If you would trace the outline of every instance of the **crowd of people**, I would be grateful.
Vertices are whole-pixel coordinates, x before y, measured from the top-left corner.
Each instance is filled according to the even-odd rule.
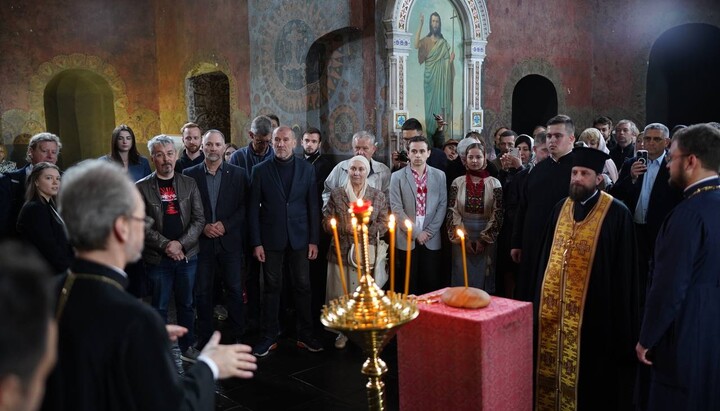
[[[275,117],[257,116],[250,125],[248,146],[237,148],[222,132],[187,122],[182,128],[182,150],[170,136],[158,135],[148,140],[149,159],[139,154],[134,130],[122,124],[112,132],[109,155],[76,165],[63,174],[56,164],[62,145],[58,136],[41,132],[29,140],[26,166],[16,170],[2,158],[0,225],[3,237],[15,237],[35,247],[48,265],[25,269],[56,274],[51,294],[59,296],[54,308],[41,290],[43,322],[30,331],[45,338],[32,357],[48,377],[45,407],[57,409],[151,409],[171,397],[176,409],[203,409],[212,403],[212,379],[253,376],[257,358],[269,355],[289,326],[284,318],[291,307],[297,348],[315,352],[324,350],[318,318],[321,305],[357,287],[349,204],[360,199],[373,203],[367,238],[378,254],[391,214],[396,218],[398,239],[411,235],[411,242],[396,241],[396,291],[403,292],[406,257],[411,259],[409,292],[416,295],[463,284],[463,255],[467,255],[469,284],[492,294],[534,303],[536,409],[717,409],[720,405],[720,334],[720,314],[719,207],[720,131],[715,123],[669,129],[661,123],[649,123],[641,133],[633,121],[599,117],[577,137],[573,119],[559,114],[526,136],[502,126],[493,133],[493,147],[473,130],[460,140],[444,139],[444,119],[436,115],[431,141],[416,118],[406,119],[390,167],[373,159],[378,145],[373,134],[361,130],[352,137],[353,158],[336,163],[321,152],[323,134],[312,127],[299,136]],[[0,388],[9,375],[33,376],[34,372],[0,366]],[[227,323],[222,345],[213,320],[218,315]],[[339,257],[330,240],[334,218],[340,241]],[[337,333],[334,347],[344,349],[348,337]],[[179,359],[168,348],[168,340],[178,341]],[[176,325],[170,323],[170,300],[175,300]],[[253,347],[243,344],[251,333],[260,337]],[[375,255],[373,266],[388,264],[383,255]],[[0,344],[15,344],[22,335],[14,334]],[[178,360],[196,364],[185,371]],[[2,284],[20,281],[10,275]],[[10,263],[8,271],[23,270]],[[340,281],[340,262],[346,278]],[[465,238],[463,253],[459,229]]]

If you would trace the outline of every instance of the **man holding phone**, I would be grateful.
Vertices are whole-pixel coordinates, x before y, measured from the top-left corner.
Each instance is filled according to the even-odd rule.
[[[653,254],[655,241],[659,229],[665,217],[682,199],[682,193],[669,185],[669,173],[666,167],[666,149],[670,141],[668,128],[660,123],[653,123],[646,126],[644,130],[645,150],[638,150],[638,155],[625,161],[623,165],[617,182],[611,190],[611,194],[624,202],[633,214],[638,244],[638,258],[641,290],[644,290],[649,266],[649,261]]]
[[[508,129],[500,134],[497,144],[497,146],[500,151],[498,155],[492,162],[497,166],[498,170],[507,170],[509,165],[507,162],[502,160],[503,155],[510,153],[515,147],[515,140],[517,137],[517,133],[513,131]],[[519,157],[519,153],[517,156]]]

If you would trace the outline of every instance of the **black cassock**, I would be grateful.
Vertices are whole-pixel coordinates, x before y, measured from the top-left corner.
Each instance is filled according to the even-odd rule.
[[[720,410],[720,180],[715,178],[688,189],[685,195],[689,197],[676,206],[662,225],[657,239],[653,264],[650,271],[649,286],[639,342],[649,350],[648,359],[653,362],[647,410]]]
[[[184,377],[179,377],[170,351],[168,334],[160,317],[151,306],[143,303],[121,288],[127,285],[127,279],[111,268],[83,260],[76,260],[71,268],[72,272],[94,275],[93,279],[75,279],[59,322],[58,345],[58,361],[47,382],[47,390],[42,409],[75,411],[92,410],[214,410],[214,384],[212,372],[206,364],[199,362],[191,367]]]
[[[572,151],[556,161],[550,157],[538,163],[529,173],[522,189],[512,236],[511,247],[522,249],[522,257],[518,270],[514,297],[519,300],[526,301],[533,301],[537,276],[534,270],[538,265],[543,238],[543,234],[548,225],[553,209],[558,202],[568,196],[572,166]]]
[[[581,329],[578,390],[578,410],[632,410],[637,361],[635,350],[639,329],[639,291],[636,242],[632,217],[626,206],[614,198],[603,221],[598,239],[589,283],[587,287]],[[553,210],[548,230],[539,238],[544,238],[537,273],[535,309],[535,322],[537,325],[538,305],[545,270],[552,246],[554,230],[565,200],[561,200]],[[575,201],[574,219],[581,222],[598,202],[599,192],[584,205]]]

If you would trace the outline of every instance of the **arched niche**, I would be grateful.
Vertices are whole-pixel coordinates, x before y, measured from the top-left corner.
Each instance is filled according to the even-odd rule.
[[[647,73],[646,112],[647,123],[660,122],[670,127],[679,124],[690,124],[720,120],[720,106],[716,103],[720,92],[720,78],[717,74],[717,69],[720,65],[720,28],[707,24],[694,23],[681,25],[667,30],[653,44],[650,54]]]
[[[225,137],[226,142],[230,142],[231,132],[229,79],[227,75],[220,71],[214,71],[195,75],[187,78],[186,83],[188,119],[198,124],[203,130],[216,129],[222,132]]]
[[[462,73],[455,72],[462,80],[461,86],[462,100],[462,120],[459,127],[464,131],[471,130],[482,131],[484,125],[481,94],[482,63],[485,57],[486,46],[490,30],[488,11],[484,0],[447,0],[457,11],[457,29],[462,31]],[[408,59],[414,46],[414,33],[411,29],[410,17],[414,7],[426,1],[420,0],[388,0],[383,21],[385,31],[388,69],[386,118],[391,133],[398,134],[402,119],[409,117],[425,117],[425,112],[420,114],[408,112],[408,87],[416,87],[408,83]],[[452,20],[444,19],[443,24],[443,31],[450,26]],[[425,18],[425,26],[431,20],[428,14]]]
[[[547,78],[541,75],[532,74],[524,77],[518,81],[513,90],[512,97],[512,122],[511,129],[515,131],[519,134],[526,134],[531,135],[535,126],[540,125],[545,125],[548,119],[554,116],[558,113],[558,101],[557,92],[553,83]]]
[[[83,159],[101,156],[109,151],[110,137],[115,125],[115,116],[113,90],[105,79],[92,71],[79,69],[64,70],[50,80],[46,86],[43,94],[46,125],[48,131],[58,135],[61,139],[63,146],[59,163],[65,169]]]

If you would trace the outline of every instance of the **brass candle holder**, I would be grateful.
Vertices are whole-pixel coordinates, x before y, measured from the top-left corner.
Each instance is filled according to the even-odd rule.
[[[370,205],[360,201],[348,211],[358,219],[362,229],[358,230],[362,235],[361,248],[362,263],[358,262],[358,268],[363,267],[359,285],[352,295],[345,295],[331,301],[323,309],[320,320],[324,326],[343,333],[352,341],[361,347],[367,358],[362,367],[362,373],[369,377],[366,385],[369,410],[385,410],[385,393],[382,378],[388,369],[386,364],[379,356],[385,346],[395,335],[400,327],[416,318],[419,314],[415,299],[391,291],[385,292],[378,287],[371,275],[368,247],[367,226],[372,209]]]

